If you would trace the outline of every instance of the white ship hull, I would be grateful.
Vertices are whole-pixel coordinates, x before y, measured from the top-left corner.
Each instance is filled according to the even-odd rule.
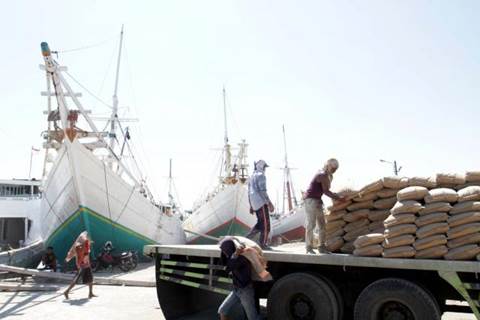
[[[183,224],[185,230],[192,231],[196,233],[217,237],[227,235],[245,235],[253,226],[257,220],[255,215],[250,213],[250,207],[248,199],[248,191],[247,186],[241,183],[227,184],[220,191],[194,211]],[[187,232],[187,243],[208,243],[213,241]]]
[[[304,239],[305,235],[305,210],[303,206],[299,206],[289,213],[284,214],[275,219],[271,219],[271,227],[272,231],[271,236],[274,237],[280,237],[284,240],[292,241],[295,240],[300,240]]]
[[[107,241],[112,241],[115,247],[120,250],[131,249],[142,250],[143,245],[155,243],[164,244],[178,244],[185,243],[185,236],[178,218],[161,213],[160,208],[152,203],[133,186],[124,180],[75,139],[68,147],[65,143],[59,150],[57,158],[45,182],[41,206],[42,224],[42,235],[47,245],[52,245],[57,255],[65,255],[69,247],[81,231],[87,230],[95,244],[93,250],[97,250]]]

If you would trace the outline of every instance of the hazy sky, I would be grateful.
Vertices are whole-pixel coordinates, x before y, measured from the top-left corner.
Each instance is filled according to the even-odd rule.
[[[38,67],[42,62],[39,43],[47,40],[53,50],[60,51],[58,61],[83,85],[109,103],[112,95],[115,58],[121,24],[125,24],[125,53],[121,70],[119,95],[122,112],[140,118],[141,133],[136,125],[132,127],[132,139],[142,141],[148,178],[157,194],[165,198],[169,158],[173,158],[177,187],[184,207],[190,207],[193,200],[215,182],[214,165],[223,142],[222,85],[227,86],[230,140],[235,143],[244,137],[249,144],[249,161],[263,157],[273,167],[268,171],[271,197],[275,198],[276,189],[281,194],[281,171],[275,168],[283,166],[282,123],[286,126],[290,161],[297,190],[305,189],[311,177],[327,158],[334,156],[340,160],[341,167],[336,176],[334,187],[361,185],[392,172],[391,166],[378,162],[380,158],[399,161],[404,175],[429,175],[436,172],[480,169],[478,141],[480,112],[477,106],[480,99],[480,45],[480,1],[105,1],[10,1],[2,6],[0,65],[0,146],[2,150],[0,178],[22,178],[27,176],[31,146],[41,147],[40,133],[46,128],[46,98],[39,95],[45,88],[45,77]],[[83,105],[99,114],[107,114],[110,110],[76,86],[83,94]],[[39,178],[42,156],[34,156],[34,175]],[[90,49],[68,51],[93,45]]]

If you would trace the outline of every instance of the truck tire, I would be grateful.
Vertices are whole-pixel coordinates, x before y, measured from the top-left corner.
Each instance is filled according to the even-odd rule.
[[[365,288],[360,294],[355,303],[354,312],[354,320],[381,320],[385,319],[412,320],[422,320],[426,319],[433,320],[441,320],[441,313],[437,301],[426,291],[416,284],[407,280],[396,278],[386,278],[374,282]]]
[[[277,280],[270,291],[268,298],[267,310],[268,310],[268,319],[302,320],[339,320],[339,315],[338,302],[335,293],[327,282],[320,277],[307,273],[293,273]]]
[[[337,301],[338,313],[338,320],[343,320],[344,318],[345,306],[343,297],[340,291],[336,285],[329,279],[325,277],[319,275],[313,274],[318,277],[319,277],[328,284],[334,293],[335,297]]]

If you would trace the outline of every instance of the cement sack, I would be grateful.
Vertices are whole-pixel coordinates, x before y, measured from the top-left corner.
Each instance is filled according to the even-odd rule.
[[[414,257],[416,252],[414,248],[411,246],[399,246],[401,247],[396,247],[388,249],[384,249],[383,253],[383,257],[386,258],[409,258]]]
[[[343,237],[343,236],[345,233],[342,227],[339,227],[341,228],[330,230],[331,231],[326,231],[326,238],[330,238],[339,237],[337,236]]]
[[[373,208],[381,210],[382,209],[391,209],[394,205],[396,202],[396,196],[393,196],[393,197],[376,200],[373,204]]]
[[[467,187],[474,186],[480,186],[480,182],[471,182],[469,183],[468,183],[460,185],[456,185],[454,189],[457,190],[457,191]]]
[[[402,225],[397,225],[390,228],[386,228],[384,233],[386,238],[393,238],[401,235],[410,234],[415,234],[417,230],[417,228],[415,224],[404,224]]]
[[[438,186],[445,185],[457,185],[464,184],[466,183],[466,179],[465,175],[461,174],[447,173],[440,173],[436,175],[436,181]]]
[[[387,198],[396,197],[397,192],[401,189],[383,189],[377,192],[378,199],[379,198],[383,198],[381,199]]]
[[[411,235],[412,234],[408,234],[406,235],[402,235],[397,237],[385,239],[382,243],[382,246],[387,249],[394,248],[394,247],[407,246],[412,245],[415,241],[415,236]]]
[[[393,215],[405,213],[416,213],[420,211],[420,210],[424,208],[419,202],[411,200],[407,200],[407,201],[398,201],[390,211]]]
[[[391,176],[389,177],[384,177],[383,180],[383,185],[385,188],[392,189],[400,189],[404,188],[408,186],[409,179],[405,177]]]
[[[457,214],[472,211],[480,211],[480,201],[465,201],[467,202],[458,203],[453,206],[449,213],[453,215],[453,214]]]
[[[447,213],[445,212],[439,212],[435,213],[431,213],[426,215],[420,216],[420,217],[416,219],[415,223],[419,228],[427,225],[430,224],[442,222],[447,222],[447,221],[449,217]]]
[[[437,246],[443,245],[447,244],[447,237],[443,234],[439,234],[421,239],[416,239],[416,240],[413,245],[416,250],[422,250]]]
[[[480,223],[472,223],[464,225],[463,225],[451,228],[450,229],[447,233],[447,237],[450,241],[451,240],[462,237],[467,235],[474,234],[480,232]]]
[[[434,259],[443,258],[444,255],[448,253],[448,248],[444,245],[441,245],[429,248],[417,251],[416,250],[415,258],[420,259]]]
[[[343,246],[342,246],[340,250],[342,253],[346,253],[350,254],[353,253],[354,249],[353,241],[349,241],[351,242],[345,242]]]
[[[428,192],[424,199],[427,204],[437,202],[446,202],[453,203],[457,201],[458,197],[458,195],[456,191],[452,189],[446,188],[436,188],[438,189],[433,189]]]
[[[467,245],[448,250],[450,251],[444,256],[445,259],[450,260],[469,260],[474,259],[479,253],[480,255],[480,248],[478,245],[474,244],[471,244]]]
[[[338,211],[333,214],[328,212],[324,215],[325,219],[326,224],[327,223],[343,219],[343,216],[348,212],[345,210],[341,210],[343,211]]]
[[[384,224],[385,228],[389,228],[395,226],[395,225],[406,224],[415,223],[416,219],[416,218],[415,214],[409,213],[404,214],[392,215],[391,215],[384,220]]]
[[[374,221],[369,224],[369,230],[371,231],[379,229],[383,229],[382,234],[384,230],[385,229],[383,221]]]
[[[465,178],[467,183],[474,182],[480,182],[480,171],[467,171],[465,175]]]
[[[353,211],[346,214],[343,218],[346,222],[352,222],[357,221],[361,219],[367,219],[370,211],[369,209],[361,209],[359,210]]]
[[[352,211],[354,211],[362,209],[368,209],[373,208],[373,200],[369,200],[371,201],[357,202],[352,204],[347,207],[347,210],[351,212]]]
[[[386,219],[390,214],[390,211],[388,210],[370,210],[368,215],[368,219],[371,221],[382,221]]]
[[[480,242],[480,233],[475,233],[473,234],[469,234],[465,236],[454,239],[447,242],[447,246],[450,248],[456,248],[464,245],[471,244],[479,244]]]
[[[470,186],[457,191],[458,197],[458,202],[473,201],[475,201],[480,200],[480,187],[478,186]]]
[[[418,228],[416,235],[418,239],[421,239],[438,234],[445,234],[449,229],[448,223],[444,222],[440,222],[438,223],[434,223]]]
[[[420,216],[438,212],[449,212],[453,207],[447,202],[436,202],[424,205],[424,208],[419,211],[418,213]]]
[[[348,206],[352,204],[352,201],[346,201],[344,202],[338,202],[328,207],[327,210],[331,211],[331,212],[343,210],[347,208]]]
[[[376,200],[378,198],[377,193],[378,192],[369,192],[371,193],[360,194],[354,198],[353,199],[354,202],[363,202],[372,200]]]
[[[366,194],[371,192],[375,192],[379,191],[383,189],[383,184],[382,180],[377,180],[365,186],[361,189],[359,193],[362,194]]]
[[[344,244],[344,241],[342,237],[336,237],[332,238],[326,239],[326,244],[327,250],[331,252],[335,252],[339,251]]]
[[[378,244],[374,244],[374,245],[367,246],[365,247],[357,248],[353,251],[353,255],[358,256],[377,257],[382,256],[383,250],[382,246]]]
[[[343,237],[346,242],[354,241],[355,240],[360,236],[368,234],[370,232],[367,225],[364,227],[360,228],[349,232],[344,235]]]
[[[327,232],[330,231],[335,230],[339,228],[341,228],[346,225],[346,222],[342,220],[337,220],[325,224],[325,229]]]
[[[411,177],[413,178],[409,178],[409,186],[420,186],[429,189],[435,188],[437,185],[435,179],[431,177]]]
[[[369,220],[367,219],[362,219],[360,220],[346,224],[343,228],[346,233],[353,231],[360,228],[367,227],[369,224]]]
[[[428,189],[424,187],[416,186],[412,186],[400,190],[397,194],[397,199],[398,201],[407,200],[422,200],[428,193]]]
[[[368,246],[377,244],[381,244],[384,240],[384,235],[382,234],[374,234],[370,233],[362,236],[359,236],[354,242],[354,246],[356,249]]]
[[[480,212],[476,211],[473,212],[468,212],[454,215],[448,218],[448,223],[450,227],[454,227],[470,223],[479,222],[480,222]]]
[[[380,233],[384,234],[385,230],[385,228],[383,227],[379,227],[374,229],[373,228],[368,230],[370,230],[370,233]]]

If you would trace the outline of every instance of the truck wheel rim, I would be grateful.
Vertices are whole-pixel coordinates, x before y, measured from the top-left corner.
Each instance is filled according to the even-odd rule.
[[[293,317],[293,319],[298,320],[303,320],[314,319],[315,314],[315,310],[312,302],[310,298],[302,293],[298,293],[291,298],[289,306],[290,308],[290,313]]]
[[[410,309],[405,305],[399,302],[394,301],[390,301],[383,304],[380,308],[377,319],[392,320],[415,320],[414,316]]]

